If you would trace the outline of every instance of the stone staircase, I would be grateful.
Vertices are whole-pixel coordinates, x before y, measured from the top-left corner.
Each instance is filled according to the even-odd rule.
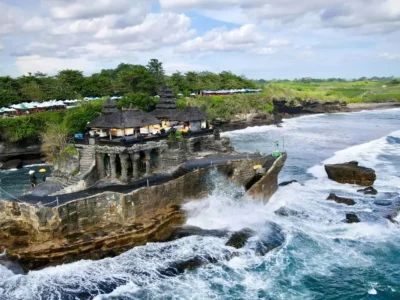
[[[82,146],[84,147],[79,148],[80,166],[79,172],[77,175],[66,178],[57,178],[57,182],[63,186],[62,190],[52,195],[59,195],[71,192],[71,187],[76,186],[81,180],[85,181],[85,177],[95,163],[95,152],[94,147],[88,147]]]
[[[77,177],[81,179],[83,179],[83,177],[91,168],[95,162],[95,151],[94,147],[87,147],[79,149],[80,159],[80,171]]]

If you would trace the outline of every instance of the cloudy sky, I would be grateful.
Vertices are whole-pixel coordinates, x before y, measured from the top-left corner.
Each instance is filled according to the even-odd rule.
[[[145,64],[151,58],[162,60],[168,74],[178,70],[182,72],[207,70],[215,72],[227,70],[253,78],[272,78],[323,77],[400,76],[400,0],[91,0],[0,0],[0,75],[18,76],[30,72],[42,71],[51,74],[66,68],[83,70],[87,75],[105,68],[113,68],[121,62],[137,64]]]

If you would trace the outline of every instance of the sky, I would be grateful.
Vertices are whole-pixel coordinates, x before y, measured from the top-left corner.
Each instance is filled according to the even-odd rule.
[[[326,78],[330,77],[353,78],[365,76],[400,76],[400,0],[193,0],[0,0],[0,75],[18,76],[39,71],[52,75],[63,69],[78,69],[89,75],[105,68],[115,68],[119,63],[146,64],[153,57],[163,62],[166,73],[208,70],[214,72],[229,71],[255,79],[291,79],[305,77]]]

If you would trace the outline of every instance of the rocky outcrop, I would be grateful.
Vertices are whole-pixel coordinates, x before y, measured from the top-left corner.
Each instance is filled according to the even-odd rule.
[[[372,186],[376,179],[376,175],[374,170],[369,168],[359,166],[357,161],[347,162],[349,163],[335,164],[331,164],[325,165],[325,169],[328,175],[328,178],[337,182],[342,183],[355,184],[363,186]]]
[[[243,129],[247,127],[254,126],[259,126],[266,125],[277,124],[281,122],[281,117],[270,113],[266,113],[262,111],[258,110],[253,110],[249,113],[245,114],[239,114],[235,115],[230,119],[217,118],[213,123],[214,125],[218,127],[222,130],[225,131]]]
[[[255,235],[255,232],[253,230],[246,228],[239,231],[232,234],[232,235],[225,245],[233,247],[237,249],[243,248],[249,239],[250,238]]]
[[[79,259],[97,259],[118,254],[138,245],[143,245],[149,242],[164,241],[173,236],[175,227],[183,225],[186,215],[178,208],[188,199],[194,200],[205,196],[209,188],[209,183],[206,179],[210,169],[217,169],[221,175],[227,176],[239,185],[245,186],[255,175],[254,165],[264,165],[268,159],[264,157],[249,159],[234,160],[220,165],[195,170],[165,183],[154,186],[136,189],[126,194],[115,192],[106,192],[82,198],[61,203],[52,207],[5,201],[0,201],[0,244],[5,246],[10,258],[18,260],[26,270],[39,268],[43,266],[73,261]],[[268,180],[274,181],[269,185],[265,181],[259,191],[263,195],[271,195],[276,191],[278,174],[281,166],[272,164],[268,170]],[[201,232],[197,230],[197,235],[219,235],[224,233],[208,231]],[[185,232],[175,233],[177,238],[193,233],[196,229],[192,229]]]
[[[226,230],[207,230],[194,226],[184,225],[186,226],[180,226],[176,228],[173,230],[171,235],[167,240],[167,241],[171,241],[183,238],[185,237],[197,235],[198,236],[208,236],[221,237],[225,237],[229,235],[229,232]]]
[[[282,187],[287,186],[293,183],[297,183],[297,180],[293,180],[289,181],[283,182],[279,184],[279,187]]]
[[[28,141],[16,143],[12,143],[0,141],[0,169],[11,169],[16,168],[20,163],[22,167],[23,166],[40,163],[44,160],[41,159],[41,144],[37,141]]]
[[[274,110],[274,114],[287,115],[311,114],[322,113],[327,113],[346,112],[350,111],[347,107],[346,102],[341,102],[336,100],[328,101],[320,101],[316,99],[311,99],[303,100],[299,98],[290,99],[282,98],[273,98]]]
[[[346,222],[349,223],[359,223],[360,221],[360,220],[356,214],[352,213],[348,213],[347,215],[346,213]]]
[[[364,189],[360,189],[356,191],[365,195],[377,195],[378,193],[378,191],[373,187],[371,186]]]
[[[328,196],[327,200],[331,200],[336,202],[336,203],[349,205],[350,206],[355,205],[356,203],[353,199],[341,197],[338,196],[333,193],[332,193]]]

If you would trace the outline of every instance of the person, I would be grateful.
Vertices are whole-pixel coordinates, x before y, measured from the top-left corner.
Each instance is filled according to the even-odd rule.
[[[46,178],[46,174],[43,174],[42,179],[43,182],[45,182],[47,177]]]
[[[36,187],[37,183],[37,177],[35,175],[35,171],[31,170],[30,172],[29,170],[30,180],[32,188]]]

